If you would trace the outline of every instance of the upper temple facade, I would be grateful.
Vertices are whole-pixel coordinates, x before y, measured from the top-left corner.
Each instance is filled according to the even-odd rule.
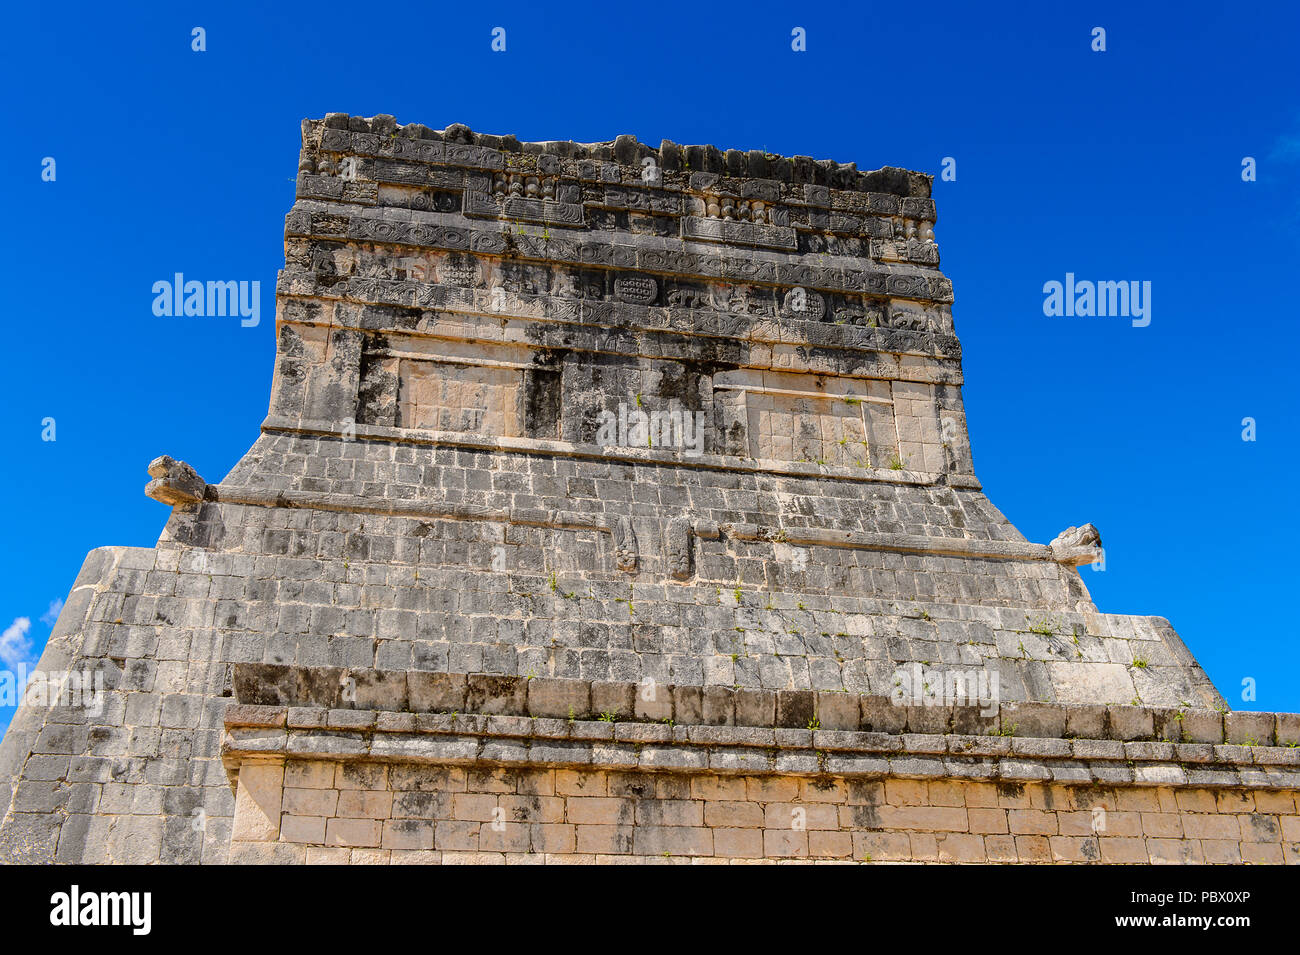
[[[888,692],[899,663],[996,665],[1004,699],[1212,706],[1220,699],[1164,620],[1096,615],[1076,565],[1094,560],[1096,539],[1029,544],[979,490],[963,411],[961,354],[951,315],[952,285],[940,272],[928,175],[664,142],[657,151],[626,136],[607,144],[539,143],[334,114],[304,125],[297,201],[286,222],[286,260],[277,299],[278,352],[269,414],[256,445],[212,495],[219,503],[281,492],[303,508],[406,516],[418,531],[349,537],[341,556],[453,567],[458,586],[524,597],[515,575],[556,576],[573,600],[548,598],[505,614],[519,624],[489,633],[439,617],[402,619],[437,647],[439,665],[494,672],[751,687]],[[182,544],[221,545],[233,533],[221,504],[175,516],[167,536]],[[313,534],[286,529],[274,554],[330,557]],[[603,615],[590,610],[626,597],[638,613]],[[387,648],[404,667],[409,646]],[[463,606],[466,617],[497,611]],[[543,647],[528,632],[545,627]]]
[[[102,547],[90,554],[53,632],[40,668],[103,672],[107,690],[98,712],[49,702],[20,708],[0,752],[0,859],[39,862],[398,861],[392,853],[604,856],[875,857],[925,858],[929,847],[866,782],[941,776],[971,789],[1012,779],[1059,786],[1294,786],[1296,773],[1249,778],[1236,735],[1279,750],[1300,728],[1285,714],[1232,714],[1166,619],[1098,612],[1079,572],[1102,555],[1096,528],[1070,526],[1054,542],[1028,542],[983,493],[970,448],[951,283],[941,274],[929,175],[670,143],[544,143],[335,114],[303,123],[296,200],[286,219],[269,411],[251,448],[218,484],[168,456],[153,461],[147,493],[173,508],[155,548]],[[823,839],[711,822],[676,806],[706,781],[753,803],[771,779],[810,801],[837,786],[854,810]],[[561,781],[576,773],[638,808],[604,821],[551,802],[498,831],[440,795],[502,793],[574,803]],[[1212,744],[1201,781],[1174,750],[1125,748]],[[1026,850],[979,838],[979,861],[1027,861]],[[184,435],[162,436],[182,458]]]

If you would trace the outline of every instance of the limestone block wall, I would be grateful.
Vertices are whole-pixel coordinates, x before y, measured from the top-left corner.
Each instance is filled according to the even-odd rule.
[[[97,548],[75,581],[39,667],[102,675],[102,707],[24,704],[0,744],[0,862],[221,863],[239,855],[505,851],[472,829],[480,778],[515,772],[513,795],[564,799],[569,772],[603,780],[603,799],[626,799],[625,780],[651,773],[656,799],[703,801],[711,778],[756,826],[701,824],[680,837],[699,854],[793,845],[767,818],[822,783],[851,796],[871,781],[882,813],[906,781],[951,779],[964,802],[925,788],[935,810],[986,808],[987,786],[1045,786],[1058,812],[1084,787],[1292,793],[1295,717],[1232,713],[1166,619],[1097,611],[1078,568],[1099,553],[1096,529],[1047,544],[1028,542],[980,489],[969,448],[951,284],[939,269],[929,177],[913,172],[679,145],[543,143],[332,113],[304,123],[296,200],[287,217],[269,413],[246,455],[216,484],[166,456],[150,464],[148,494],[172,508],[156,548]],[[901,668],[992,690],[993,716],[966,705],[893,706]],[[551,803],[520,820],[537,855],[583,856],[570,806]],[[653,435],[601,435],[602,422],[641,412],[702,421],[698,445]],[[634,810],[613,844],[645,859],[656,853],[656,808]],[[924,826],[861,824],[856,829],[900,846],[929,858]],[[834,802],[838,827],[806,842],[818,854],[861,842]],[[434,793],[428,815],[386,816],[394,791]],[[340,791],[330,813],[298,813],[288,790]],[[373,781],[370,796],[343,798],[340,782]],[[713,829],[755,829],[731,843]]]
[[[291,759],[241,764],[230,862],[244,864],[561,864],[823,862],[1200,864],[1205,863],[1300,864],[1300,813],[1295,791],[1087,787],[1040,783],[890,778],[864,780],[827,776],[679,774],[562,769],[468,769],[456,766]]]
[[[349,694],[371,706],[439,705],[445,712],[236,703],[227,710],[224,761],[237,790],[229,861],[245,863],[444,863],[689,862],[1300,863],[1300,718],[1273,714],[1229,715],[1044,704],[1005,705],[992,715],[894,706],[884,699],[843,694],[725,692],[663,687],[648,701],[641,686],[540,679],[536,681],[444,675],[402,688],[400,674],[370,675]],[[238,668],[237,693],[261,699],[319,694],[331,676],[286,668]],[[1250,745],[1197,741],[1246,737]]]

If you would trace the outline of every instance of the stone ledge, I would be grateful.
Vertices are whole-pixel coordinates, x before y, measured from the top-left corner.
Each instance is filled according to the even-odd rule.
[[[949,306],[953,301],[951,282],[932,266],[882,264],[870,259],[847,258],[839,269],[802,264],[795,254],[754,249],[750,255],[726,254],[717,246],[707,246],[708,252],[694,250],[696,244],[645,235],[619,243],[598,240],[585,232],[582,239],[556,238],[546,240],[526,233],[511,235],[512,253],[520,260],[550,262],[584,268],[608,268],[690,276],[718,282],[745,276],[753,283],[802,287],[816,290],[898,298]],[[285,237],[329,241],[371,242],[485,255],[502,255],[507,249],[499,231],[469,228],[446,214],[386,209],[403,215],[379,217],[366,214],[366,207],[324,200],[298,199],[286,219]],[[319,213],[331,217],[329,229],[315,229],[312,221]],[[630,233],[619,233],[625,239],[635,238]]]
[[[1300,748],[1214,746],[1215,763],[1193,767],[1176,760],[1175,744],[1082,740],[1036,741],[914,734],[897,737],[868,732],[766,729],[743,727],[680,727],[662,723],[616,723],[490,715],[380,713],[351,710],[326,710],[325,728],[318,713],[282,707],[236,705],[228,708],[222,755],[233,776],[242,760],[280,758],[488,766],[819,776],[980,779],[1005,782],[1048,781],[1080,785],[1115,785],[1186,787],[1206,784],[1248,789],[1288,789],[1300,787]]]
[[[772,473],[797,477],[932,486],[939,482],[936,474],[884,468],[858,469],[711,454],[691,455],[678,451],[584,445],[555,440],[414,429],[355,423],[345,432],[354,439],[372,439],[439,446],[460,447],[497,451],[552,455],[597,460],[650,464],[713,470]],[[262,422],[261,431],[327,435],[344,435],[344,423],[270,415]],[[299,492],[267,492],[255,500],[235,499],[248,491],[214,488],[220,500],[236,503],[273,503],[279,500],[328,501],[325,496]],[[387,513],[419,510],[421,506],[397,502],[383,502],[335,495],[339,500],[332,502],[332,508]],[[1046,550],[1045,545],[1021,545]],[[971,476],[963,476],[970,487]]]
[[[358,439],[377,439],[530,454],[546,454],[664,465],[789,474],[795,476],[929,486],[939,483],[937,474],[871,468],[856,472],[841,468],[808,466],[769,461],[730,465],[718,455],[704,455],[691,459],[672,452],[639,452],[629,449],[601,451],[588,447],[535,439],[487,438],[452,432],[434,432],[355,424],[347,433]],[[383,501],[352,495],[290,490],[266,490],[208,485],[205,499],[219,503],[269,507],[303,508],[433,520],[481,520],[561,529],[611,531],[605,520],[574,512],[517,509],[503,510],[473,506],[441,506],[399,501]],[[697,525],[692,528],[697,537],[717,538],[722,531],[741,540],[778,542],[798,546],[817,546],[1004,561],[1053,561],[1052,551],[1044,545],[1009,541],[852,532],[806,527],[785,530],[749,525]],[[268,417],[263,423],[262,431],[343,436],[344,429],[327,422]],[[948,486],[979,489],[979,482],[971,475],[949,475]]]
[[[1239,713],[1140,706],[1004,702],[992,714],[979,706],[897,706],[887,697],[831,691],[791,690],[773,691],[659,684],[645,700],[649,685],[500,675],[310,668],[273,664],[234,664],[232,674],[236,704],[228,708],[227,723],[232,726],[270,726],[268,713],[282,709],[290,729],[339,726],[370,717],[352,714],[379,712],[391,721],[413,715],[417,727],[439,719],[513,719],[533,736],[539,723],[584,724],[588,739],[607,738],[640,742],[669,741],[708,745],[720,732],[728,739],[772,747],[834,749],[841,736],[853,737],[852,749],[860,749],[864,734],[891,751],[1001,755],[1010,752],[1040,758],[1065,755],[1059,744],[1070,741],[1075,758],[1108,760],[1169,759],[1190,763],[1224,762],[1300,766],[1300,718],[1297,714]],[[612,732],[593,725],[607,715]],[[1252,733],[1247,742],[1237,740],[1244,727]],[[1015,736],[1024,723],[1032,732]],[[1268,750],[1267,759],[1251,757]]]

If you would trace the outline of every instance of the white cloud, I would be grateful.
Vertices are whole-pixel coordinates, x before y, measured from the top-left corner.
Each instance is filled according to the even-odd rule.
[[[46,613],[40,617],[41,622],[49,626],[53,626],[65,602],[59,598],[50,602],[49,607]]]
[[[9,670],[16,670],[20,663],[31,662],[32,644],[27,635],[31,628],[31,620],[26,617],[17,617],[0,637],[0,660]]]

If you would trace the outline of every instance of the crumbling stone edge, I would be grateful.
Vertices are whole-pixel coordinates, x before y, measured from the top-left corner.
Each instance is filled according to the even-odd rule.
[[[523,717],[270,707],[242,704],[228,709],[222,755],[233,778],[245,759],[353,760],[515,768],[546,766],[595,771],[653,771],[860,777],[945,778],[1021,783],[1050,781],[1062,784],[1289,789],[1300,787],[1300,750],[1287,747],[1255,747],[1186,743],[882,733],[719,726],[690,726]]]
[[[506,766],[543,765],[609,770],[824,775],[1055,782],[1078,785],[1220,786],[1271,789],[1300,788],[1300,715],[1131,706],[1005,703],[989,716],[976,707],[897,707],[888,698],[839,692],[779,691],[658,685],[648,700],[641,684],[486,675],[311,668],[239,663],[232,674],[236,698],[226,710],[223,756],[232,772],[243,759],[274,758],[360,760]]]

